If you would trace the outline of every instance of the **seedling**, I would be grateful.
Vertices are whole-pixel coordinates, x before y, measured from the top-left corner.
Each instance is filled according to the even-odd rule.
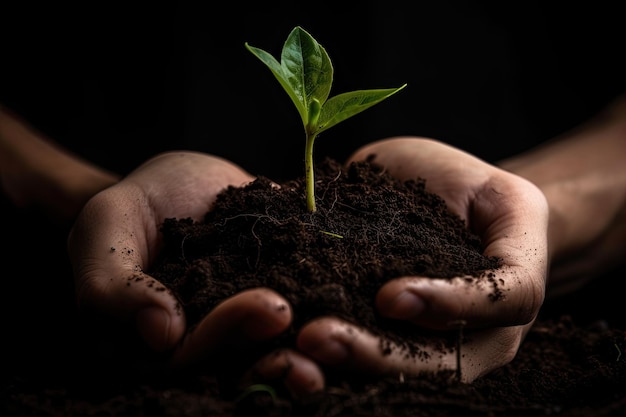
[[[309,212],[316,212],[313,156],[313,144],[319,134],[342,121],[380,102],[404,88],[406,84],[398,88],[384,89],[359,90],[340,94],[328,99],[333,81],[333,67],[326,51],[310,34],[297,25],[291,32],[283,45],[280,63],[268,52],[245,43],[246,48],[262,61],[271,71],[293,101],[301,117],[306,136],[305,157],[306,201]]]

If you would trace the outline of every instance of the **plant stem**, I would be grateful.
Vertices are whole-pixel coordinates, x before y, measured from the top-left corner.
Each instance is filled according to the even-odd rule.
[[[305,169],[306,191],[306,199],[307,207],[309,212],[316,212],[315,191],[314,175],[313,156],[313,146],[315,135],[311,135],[307,133],[305,149]]]

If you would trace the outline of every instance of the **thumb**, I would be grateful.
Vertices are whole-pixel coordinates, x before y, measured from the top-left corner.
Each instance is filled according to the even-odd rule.
[[[68,250],[74,273],[78,309],[109,317],[129,326],[133,326],[149,347],[158,352],[162,352],[173,348],[182,338],[185,331],[185,317],[174,295],[160,282],[143,271],[149,263],[148,254],[151,250],[146,236],[150,233],[141,226],[147,224],[137,210],[130,207],[126,210],[114,201],[99,194],[90,200],[79,215],[68,237]]]

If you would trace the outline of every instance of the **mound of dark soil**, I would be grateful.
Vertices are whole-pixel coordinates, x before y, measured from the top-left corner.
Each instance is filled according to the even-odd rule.
[[[352,164],[346,171],[333,161],[326,159],[317,172],[317,212],[311,213],[306,210],[304,180],[297,180],[275,188],[270,180],[261,177],[246,187],[225,189],[202,223],[188,219],[167,219],[162,228],[165,239],[162,261],[149,273],[175,291],[192,326],[225,298],[249,288],[270,287],[286,297],[295,311],[294,331],[310,319],[323,315],[334,315],[365,327],[413,354],[418,354],[416,340],[424,344],[424,332],[386,320],[376,314],[374,300],[376,292],[389,278],[416,274],[443,279],[470,275],[465,285],[472,285],[478,280],[488,281],[492,291],[489,295],[494,303],[502,298],[494,272],[500,260],[482,256],[480,239],[469,232],[460,218],[449,211],[441,198],[426,191],[423,180],[400,182],[369,163]],[[455,349],[456,335],[451,339],[439,337],[435,340],[452,342],[446,348]]]

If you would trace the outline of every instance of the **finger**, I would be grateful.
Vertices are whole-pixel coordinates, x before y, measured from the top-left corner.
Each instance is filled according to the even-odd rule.
[[[527,282],[531,279],[516,268],[505,267],[497,271],[480,278],[472,277],[441,279],[422,277],[405,277],[389,281],[377,293],[375,303],[380,314],[389,318],[410,321],[417,325],[433,329],[447,330],[451,322],[462,320],[470,327],[501,326],[526,324],[534,318],[542,303],[543,287],[535,287]]]
[[[142,211],[134,205],[139,200],[138,207],[142,206],[140,199],[142,194],[136,193],[130,205],[131,199],[119,198],[111,198],[111,193],[101,193],[88,202],[79,216],[68,238],[68,247],[74,270],[78,306],[84,311],[96,313],[114,318],[124,323],[135,325],[147,344],[156,351],[164,351],[170,349],[180,341],[185,330],[185,317],[175,297],[159,282],[143,272],[149,262],[149,251],[148,238],[144,229],[147,222]],[[157,230],[153,226],[150,230]]]
[[[296,351],[289,349],[281,349],[272,352],[259,360],[250,371],[245,374],[241,381],[241,387],[244,388],[255,383],[264,382],[272,382],[277,381],[283,384],[293,398],[299,398],[305,395],[320,391],[324,388],[325,382],[323,373],[317,364],[310,358]]]
[[[452,371],[461,381],[470,382],[479,377],[510,362],[515,356],[526,329],[530,325],[488,329],[462,333],[462,329],[457,329],[458,342],[447,348],[443,348],[449,341],[439,340],[429,335],[430,342],[411,346],[411,350],[389,341],[382,342],[380,338],[365,330],[333,318],[321,318],[306,325],[299,334],[297,344],[299,349],[320,363],[342,370],[360,372],[379,375],[418,375],[424,372],[433,372]]]
[[[244,291],[224,301],[214,308],[198,325],[195,329],[187,334],[183,342],[177,349],[173,358],[173,365],[177,367],[186,367],[193,363],[208,362],[216,359],[216,353],[226,348],[251,350],[254,342],[265,341],[274,337],[285,331],[291,323],[293,311],[285,299],[270,289],[259,288]]]

